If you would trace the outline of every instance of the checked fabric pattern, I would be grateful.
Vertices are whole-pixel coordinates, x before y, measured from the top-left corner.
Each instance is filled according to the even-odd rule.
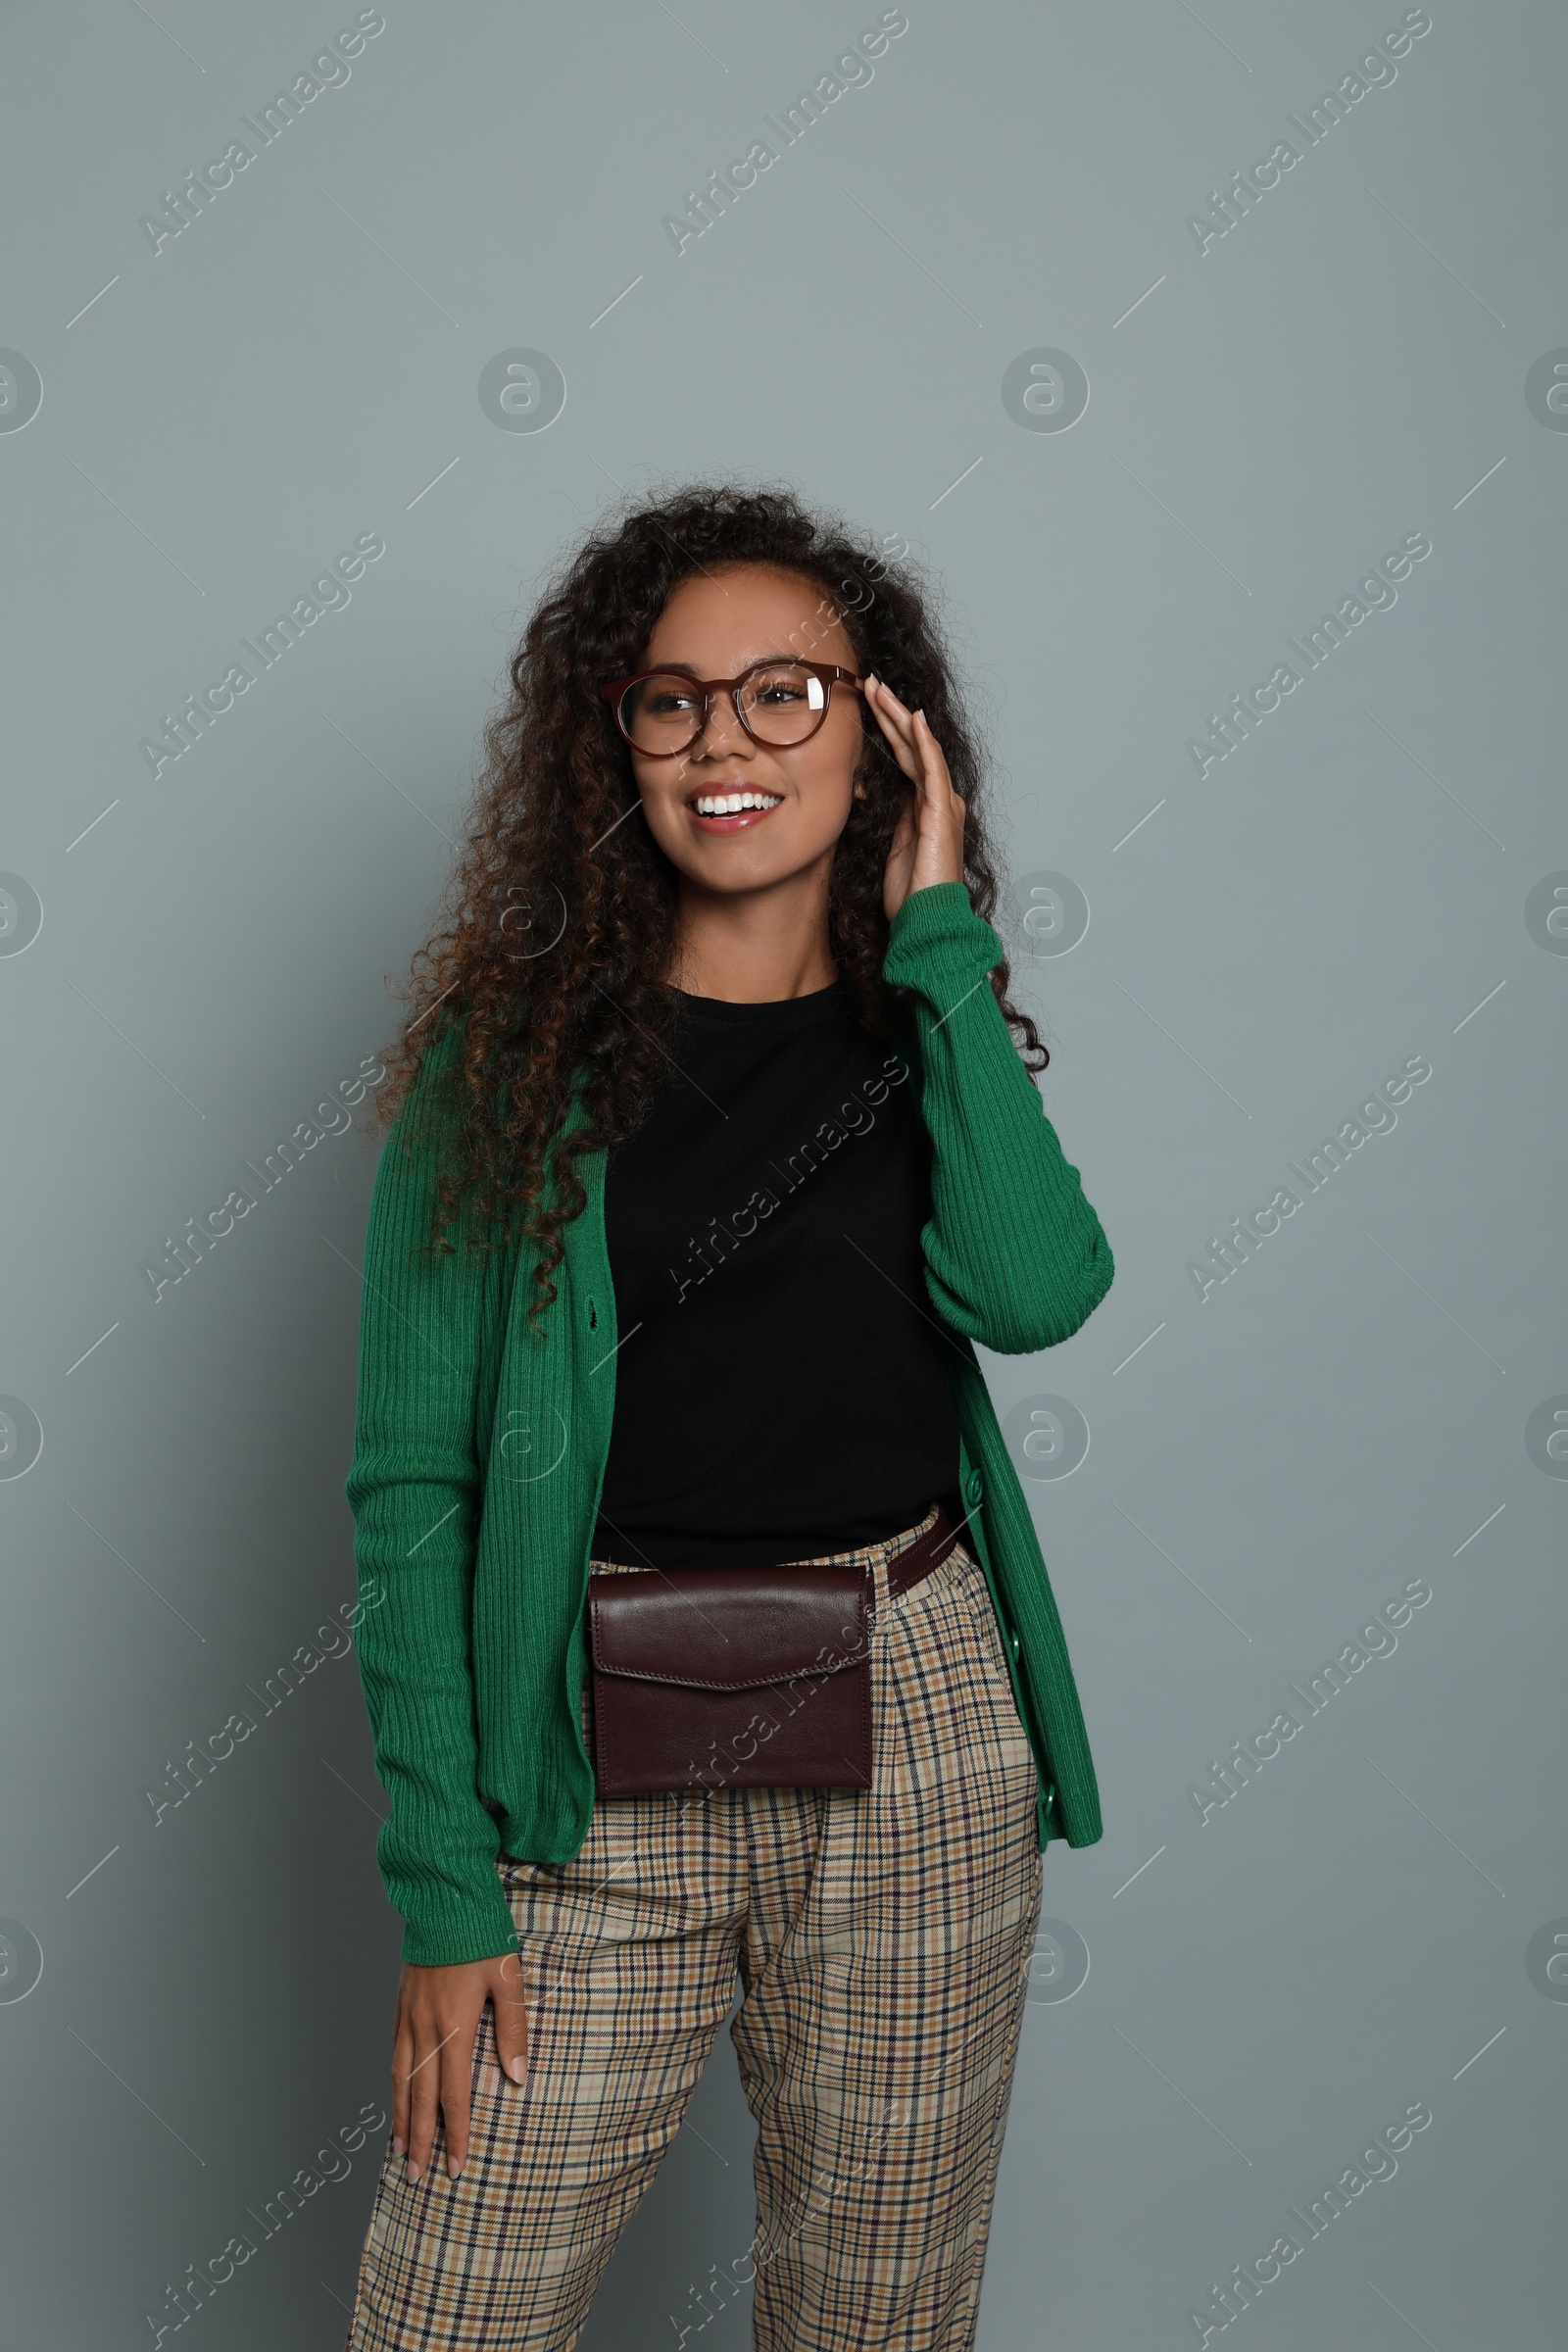
[[[488,2008],[475,2046],[470,2155],[458,2180],[447,2179],[442,2138],[416,2185],[387,2147],[362,2265],[349,2352],[563,2352],[576,2342],[613,2247],[674,2136],[740,1978],[744,1995],[729,2027],[756,2125],[757,2235],[727,2266],[730,2278],[753,2282],[756,2352],[967,2352],[973,2344],[992,2206],[1041,1900],[1035,1766],[1015,1706],[984,1573],[962,1543],[921,1583],[889,1599],[885,1561],[930,1525],[932,1515],[898,1537],[847,1555],[874,1573],[872,1789],[733,1788],[599,1799],[581,1851],[564,1865],[500,1860],[530,1995],[528,2081],[514,2085],[498,2067]]]

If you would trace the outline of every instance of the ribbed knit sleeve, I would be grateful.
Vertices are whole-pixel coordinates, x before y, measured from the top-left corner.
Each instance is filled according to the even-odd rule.
[[[345,1491],[356,1524],[355,1547],[362,1603],[357,1634],[361,1674],[374,1739],[376,1772],[392,1803],[376,1847],[388,1895],[407,1923],[402,1957],[415,1965],[439,1965],[498,1956],[516,1947],[514,1923],[496,1868],[498,1824],[478,1795],[475,1696],[471,1655],[470,1599],[483,1483],[476,1439],[476,1401],[482,1364],[502,1342],[500,1251],[474,1259],[454,1228],[451,1254],[424,1255],[441,1155],[440,1083],[462,1041],[456,1025],[429,1051],[391,1129],[375,1179],[366,1247],[354,1455]]]
[[[973,911],[964,883],[955,880],[910,892],[893,920],[882,973],[886,982],[915,990],[914,1016],[920,1051],[921,1109],[931,1141],[932,1216],[922,1235],[931,1298],[952,1326],[997,1353],[1022,1354],[1061,1343],[1081,1326],[1111,1286],[1114,1268],[1109,1244],[1057,1137],[985,976],[1004,955],[994,928]]]

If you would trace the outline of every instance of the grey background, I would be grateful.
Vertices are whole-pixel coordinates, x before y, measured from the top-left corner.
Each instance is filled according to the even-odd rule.
[[[1030,2001],[979,2327],[984,2348],[1195,2342],[1189,2312],[1416,2100],[1433,2123],[1232,2325],[1256,2346],[1544,2345],[1563,2283],[1546,2199],[1561,2175],[1566,2008],[1529,1943],[1562,1917],[1561,1484],[1526,1452],[1530,1415],[1564,1391],[1560,952],[1525,904],[1568,859],[1557,755],[1567,440],[1526,405],[1526,372],[1568,342],[1560,239],[1567,35],[1560,10],[1435,0],[1432,29],[1240,224],[1200,254],[1185,220],[1404,14],[1348,5],[931,6],[716,224],[678,256],[662,220],[829,67],[877,8],[407,6],[287,132],[156,256],[138,222],[356,12],[90,4],[4,10],[6,279],[0,340],[39,371],[42,409],[0,442],[8,722],[0,864],[37,895],[43,928],[0,964],[8,1154],[2,1391],[42,1426],[38,1460],[0,1486],[5,1784],[0,2000],[9,2341],[148,2343],[177,2285],[385,2087],[398,1935],[372,1861],[378,1791],[353,1658],[329,1659],[182,1805],[156,1822],[146,1793],[353,1595],[348,1471],[369,1142],[333,1137],[156,1304],[139,1268],[393,1034],[386,985],[424,935],[466,805],[478,729],[541,573],[614,486],[740,467],[786,476],[934,565],[996,750],[999,821],[1012,876],[1067,875],[1091,913],[1072,953],[1016,967],[1054,1049],[1045,1102],[1114,1245],[1117,1283],[1086,1329],[1047,1361],[986,1360],[999,1411],[1060,1396],[1093,1440],[1070,1478],[1031,1486],[1102,1781],[1104,1841],[1046,1857],[1046,1905],[1091,1959],[1072,1999]],[[723,2035],[681,2138],[615,2257],[585,2345],[744,2344],[746,2296],[713,2289],[750,2240],[749,2129]],[[374,2172],[362,2152],[187,2323],[211,2346],[339,2343]],[[1242,748],[1200,779],[1186,740],[1411,532],[1434,552]],[[1433,1076],[1238,1274],[1200,1302],[1186,1265],[1410,1055]],[[137,744],[364,532],[386,556],[156,782]],[[1278,1758],[1202,1825],[1187,1790],[1413,1577],[1433,1599]],[[500,431],[478,404],[485,364],[518,346],[547,353],[567,388],[548,432]],[[1023,430],[1002,402],[1004,370],[1039,348],[1069,353],[1092,392],[1070,432]],[[782,287],[813,298],[781,333]]]

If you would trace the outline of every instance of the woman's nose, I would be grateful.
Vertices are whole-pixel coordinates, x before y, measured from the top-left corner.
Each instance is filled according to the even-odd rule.
[[[737,755],[750,758],[754,749],[752,740],[739,720],[731,694],[726,690],[714,696],[706,723],[688,748],[688,758],[701,753],[710,758],[721,758]]]

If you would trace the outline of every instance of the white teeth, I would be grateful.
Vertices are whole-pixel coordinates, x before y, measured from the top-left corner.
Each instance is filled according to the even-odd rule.
[[[735,813],[744,808],[769,808],[777,804],[783,796],[766,794],[753,790],[743,790],[724,795],[700,795],[693,804],[697,813],[708,815],[721,815]]]

